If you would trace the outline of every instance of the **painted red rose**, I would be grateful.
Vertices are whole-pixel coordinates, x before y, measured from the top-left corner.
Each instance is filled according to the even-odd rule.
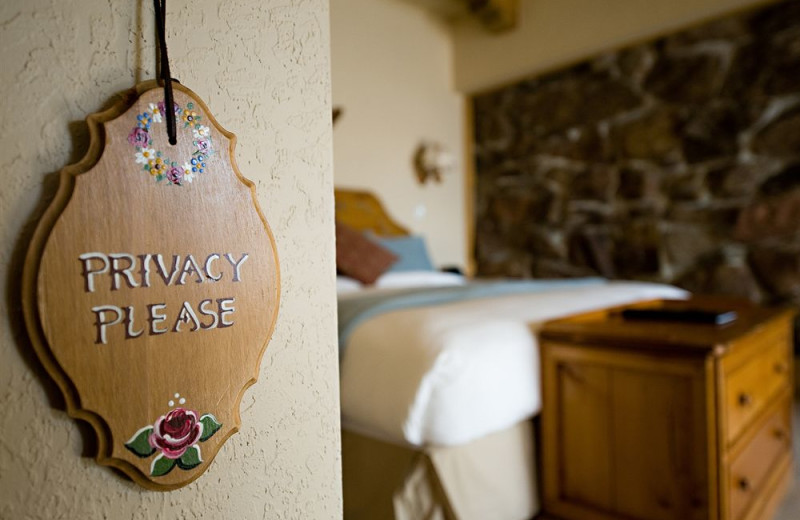
[[[166,175],[167,179],[173,184],[180,185],[183,177],[183,171],[175,167],[169,169]]]
[[[204,153],[209,151],[211,147],[211,144],[208,139],[202,138],[198,138],[194,143],[199,151]]]
[[[158,108],[161,113],[166,115],[166,107],[165,103],[162,101],[157,103]],[[174,113],[178,114],[182,112],[180,106],[176,103],[174,103]]]
[[[129,143],[133,146],[146,147],[150,141],[150,137],[147,131],[139,127],[135,127],[131,132],[128,137]]]
[[[195,411],[180,408],[176,408],[157,420],[153,426],[153,430],[148,439],[150,445],[161,452],[167,459],[179,459],[187,449],[198,442],[202,435],[203,427]]]

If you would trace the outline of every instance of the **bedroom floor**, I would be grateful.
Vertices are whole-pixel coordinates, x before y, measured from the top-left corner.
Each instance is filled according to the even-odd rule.
[[[795,396],[793,415],[793,438],[794,454],[793,481],[789,490],[783,502],[779,508],[774,520],[796,520],[800,519],[800,402],[797,395]]]

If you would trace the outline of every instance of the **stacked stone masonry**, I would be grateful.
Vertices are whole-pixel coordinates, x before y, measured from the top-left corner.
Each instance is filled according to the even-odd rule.
[[[698,293],[742,296],[761,303],[800,303],[800,2],[789,0],[752,12],[725,18],[643,45],[608,54],[557,73],[531,79],[474,97],[476,182],[476,257],[478,275],[541,278],[601,275],[613,279],[635,279],[672,283]]]

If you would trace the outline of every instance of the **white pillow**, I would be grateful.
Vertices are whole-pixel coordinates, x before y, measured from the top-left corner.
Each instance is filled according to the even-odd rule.
[[[362,290],[363,286],[361,282],[352,278],[345,276],[337,275],[337,294],[339,295],[357,292]]]
[[[374,287],[383,288],[398,288],[431,287],[462,285],[466,283],[466,279],[461,275],[449,272],[429,271],[390,271],[381,275],[374,283]]]

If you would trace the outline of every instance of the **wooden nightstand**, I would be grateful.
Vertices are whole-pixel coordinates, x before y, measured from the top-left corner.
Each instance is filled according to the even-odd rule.
[[[738,320],[723,326],[684,323],[622,320],[619,307],[550,322],[541,329],[543,396],[542,428],[543,516],[571,520],[739,520],[770,519],[788,484],[791,464],[792,336],[793,311],[768,309],[726,300],[700,299],[687,302],[648,302],[624,308],[654,308],[678,305],[738,311]]]

